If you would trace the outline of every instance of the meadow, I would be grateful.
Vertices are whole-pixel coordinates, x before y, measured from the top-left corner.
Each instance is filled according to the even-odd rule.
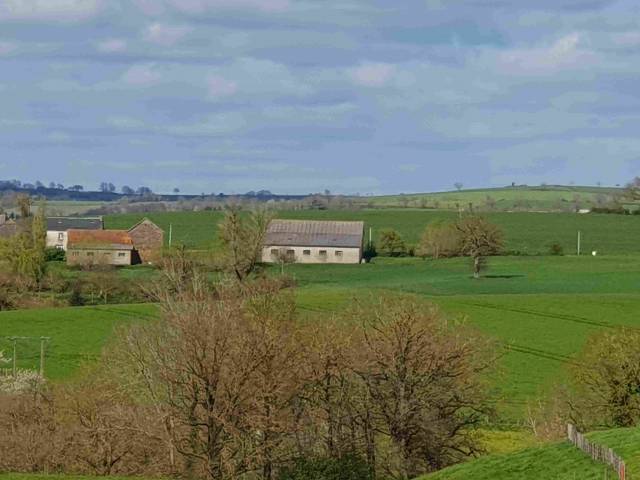
[[[471,279],[467,259],[453,259],[433,261],[410,258],[398,259],[378,259],[369,265],[290,265],[284,271],[298,282],[297,301],[302,316],[318,321],[339,311],[354,297],[364,302],[373,294],[405,294],[416,295],[439,306],[449,318],[462,319],[498,341],[506,351],[494,380],[494,397],[502,422],[509,428],[523,419],[527,402],[542,394],[563,378],[567,367],[591,334],[618,325],[640,325],[635,313],[640,309],[640,296],[637,292],[637,274],[640,270],[640,256],[602,257],[499,257],[492,259],[487,276],[479,280]],[[113,305],[108,306],[0,312],[0,336],[52,336],[47,352],[47,374],[54,379],[62,379],[74,373],[83,361],[95,359],[116,325],[153,318],[156,310],[152,305]],[[39,341],[22,346],[21,361],[37,364]],[[130,281],[152,272],[145,266],[136,274],[136,268],[121,271]],[[280,275],[278,268],[270,268],[269,274]],[[0,349],[10,352],[10,345],[6,342]]]
[[[596,204],[604,198],[622,193],[620,188],[581,186],[541,186],[535,187],[517,186],[511,187],[480,189],[467,189],[459,191],[448,191],[444,192],[381,196],[367,198],[368,205],[379,207],[398,207],[408,205],[425,205],[434,207],[454,209],[456,205],[465,206],[471,203],[477,206],[485,206],[489,197],[495,204],[494,208],[501,210],[521,209],[525,207],[530,210],[554,210],[577,203],[584,207],[588,207]]]
[[[559,243],[566,253],[576,253],[577,232],[582,231],[582,252],[589,254],[595,250],[604,255],[623,254],[640,254],[640,242],[635,241],[640,235],[640,216],[593,214],[507,212],[486,213],[489,220],[497,224],[504,230],[507,252],[528,255],[548,253],[551,243]],[[324,210],[280,211],[275,214],[278,218],[293,219],[340,220],[364,220],[367,238],[370,227],[375,241],[383,229],[392,228],[399,231],[408,244],[417,244],[427,225],[434,222],[455,220],[458,216],[455,212],[421,209],[366,209],[351,211],[344,210],[330,211]],[[216,246],[217,226],[223,216],[223,212],[213,211],[195,212],[172,212],[114,215],[105,217],[105,228],[128,229],[146,216],[165,230],[165,242],[171,227],[173,243],[181,243],[190,248],[205,249]]]

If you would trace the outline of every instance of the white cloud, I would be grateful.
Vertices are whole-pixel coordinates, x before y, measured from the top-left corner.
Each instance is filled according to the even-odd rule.
[[[123,116],[115,116],[107,118],[107,124],[113,127],[120,129],[138,129],[143,127],[144,123],[137,119],[131,117]]]
[[[216,98],[233,96],[238,90],[238,87],[236,83],[232,81],[230,81],[219,75],[211,75],[208,79],[208,91],[211,98]]]
[[[210,98],[217,99],[237,94],[241,94],[249,96],[260,96],[281,97],[294,96],[301,97],[311,94],[314,90],[306,80],[297,76],[285,65],[272,61],[246,57],[235,60],[231,65],[217,69],[210,73],[208,85]]]
[[[94,17],[101,12],[105,4],[104,0],[2,0],[0,3],[0,20],[47,21],[51,20],[66,21],[79,21]]]
[[[106,53],[113,53],[125,51],[127,47],[127,42],[123,39],[114,38],[112,39],[106,39],[98,43],[97,46],[98,51]]]
[[[279,12],[287,10],[290,6],[290,0],[168,0],[168,3],[175,8],[184,12],[193,13],[203,13],[210,10],[223,9],[255,9],[266,12]]]
[[[393,65],[384,63],[364,63],[357,67],[353,68],[348,71],[348,75],[355,84],[367,87],[384,87],[391,81],[396,71],[395,67]]]
[[[199,122],[190,124],[169,126],[163,129],[164,132],[172,135],[189,137],[190,136],[214,136],[228,134],[241,130],[247,124],[242,114],[234,112],[226,112],[209,115]]]
[[[497,57],[498,68],[509,73],[535,74],[539,73],[543,74],[552,73],[562,70],[585,68],[593,64],[596,60],[596,53],[584,47],[583,37],[578,33],[573,32],[558,39],[551,45],[526,48],[516,48],[499,53]]]
[[[189,27],[183,26],[168,25],[160,23],[153,23],[145,28],[143,35],[146,40],[153,43],[164,46],[172,46],[184,37],[188,33],[192,30]]]
[[[160,81],[161,77],[154,64],[139,64],[131,67],[126,71],[123,74],[121,78],[127,84],[138,86],[148,86],[156,84]]]

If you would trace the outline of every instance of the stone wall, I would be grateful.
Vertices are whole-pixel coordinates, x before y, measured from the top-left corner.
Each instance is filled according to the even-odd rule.
[[[164,231],[154,223],[147,219],[141,222],[128,231],[133,241],[134,247],[138,253],[141,262],[146,263],[156,261],[160,254],[164,243]]]

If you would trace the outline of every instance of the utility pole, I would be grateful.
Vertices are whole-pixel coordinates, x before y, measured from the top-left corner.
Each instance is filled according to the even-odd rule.
[[[45,344],[46,338],[41,336],[40,341],[40,376],[44,378],[45,353]]]
[[[172,224],[170,224],[169,227],[169,238],[168,243],[170,247],[172,244]]]
[[[14,379],[17,375],[17,340],[15,337],[13,340],[13,363],[12,370]]]
[[[581,231],[578,231],[577,240],[577,255],[580,256],[581,254]]]
[[[371,248],[372,244],[372,227],[370,227],[369,230],[369,245]]]

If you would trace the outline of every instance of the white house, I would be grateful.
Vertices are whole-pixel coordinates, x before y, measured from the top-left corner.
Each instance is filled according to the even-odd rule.
[[[266,263],[277,263],[283,261],[299,263],[323,263],[356,264],[361,262],[363,253],[364,222],[358,221],[319,221],[297,220],[271,220],[266,233],[262,254],[262,260]]]
[[[68,235],[67,233],[69,229],[80,230],[103,230],[103,221],[101,217],[47,217],[47,236],[46,243],[47,247],[52,247],[67,250]]]

